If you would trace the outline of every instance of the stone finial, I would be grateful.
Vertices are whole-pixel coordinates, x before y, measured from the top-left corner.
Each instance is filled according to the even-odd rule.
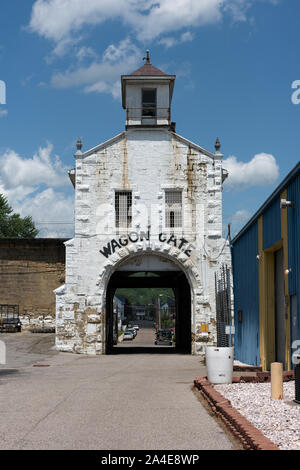
[[[78,151],[81,151],[82,147],[82,141],[80,137],[77,139],[76,146]]]
[[[219,138],[216,139],[215,148],[216,152],[219,152],[221,147],[221,144]]]

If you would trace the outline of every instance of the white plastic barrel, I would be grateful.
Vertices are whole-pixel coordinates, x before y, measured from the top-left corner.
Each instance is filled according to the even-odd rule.
[[[207,377],[210,382],[214,384],[232,383],[233,367],[234,347],[222,347],[206,346],[206,359]]]

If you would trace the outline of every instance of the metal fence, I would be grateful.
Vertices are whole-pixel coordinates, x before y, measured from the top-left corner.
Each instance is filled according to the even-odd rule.
[[[231,335],[232,321],[231,315],[232,307],[232,301],[231,282],[230,271],[227,265],[223,265],[218,273],[215,273],[215,284],[216,306],[216,313],[217,335],[217,347],[227,347],[232,346],[232,333]],[[226,331],[227,328],[230,331]]]

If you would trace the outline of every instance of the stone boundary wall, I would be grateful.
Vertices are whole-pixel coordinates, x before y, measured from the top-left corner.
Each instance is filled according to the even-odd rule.
[[[65,247],[64,242],[68,239],[44,239],[40,238],[32,239],[6,239],[0,239],[0,304],[19,305],[19,312],[23,329],[40,326],[55,327],[55,304],[56,300],[53,290],[62,285],[65,277]]]

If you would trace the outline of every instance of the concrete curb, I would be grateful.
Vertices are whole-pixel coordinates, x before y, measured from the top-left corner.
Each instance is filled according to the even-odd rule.
[[[280,450],[278,446],[265,436],[256,428],[242,415],[234,408],[232,407],[231,402],[218,392],[208,380],[206,377],[197,377],[194,381],[195,386],[200,392],[210,406],[212,410],[217,416],[221,418],[225,425],[234,436],[239,439],[245,450]]]

